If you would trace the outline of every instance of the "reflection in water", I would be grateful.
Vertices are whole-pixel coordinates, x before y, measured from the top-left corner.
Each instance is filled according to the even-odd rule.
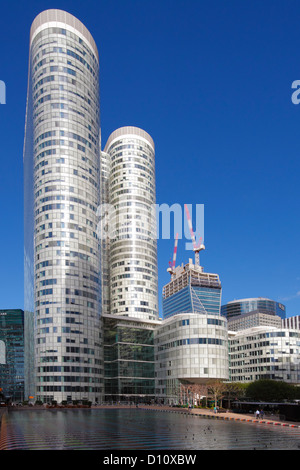
[[[176,449],[185,450],[268,449],[292,449],[296,450],[300,449],[300,428],[283,427],[241,422],[231,422],[181,414],[135,409],[78,409],[76,410],[20,410],[8,412],[3,418],[0,433],[0,450],[26,449],[31,450],[64,450],[68,449],[85,450],[113,449],[156,450]]]

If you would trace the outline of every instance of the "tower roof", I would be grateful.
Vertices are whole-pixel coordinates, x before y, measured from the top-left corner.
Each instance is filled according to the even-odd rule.
[[[69,13],[65,11],[57,9],[48,9],[38,14],[35,18],[31,26],[30,33],[30,43],[43,26],[52,22],[52,26],[62,27],[67,26],[75,30],[82,35],[84,39],[88,42],[95,54],[99,61],[99,56],[97,47],[95,42],[91,34],[82,22],[75,17]]]

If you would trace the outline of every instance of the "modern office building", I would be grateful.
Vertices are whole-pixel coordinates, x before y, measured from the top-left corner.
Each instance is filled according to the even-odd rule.
[[[34,311],[35,371],[35,398],[44,401],[81,400],[100,401],[103,391],[103,363],[100,332],[101,287],[100,282],[100,253],[97,232],[97,211],[100,201],[100,144],[99,61],[97,48],[94,40],[87,28],[75,17],[61,10],[48,10],[39,14],[33,22],[30,33],[29,69],[24,154],[25,242],[25,311]]]
[[[188,264],[179,266],[174,271],[174,275],[172,275],[170,282],[163,287],[163,318],[166,319],[176,314],[189,312],[209,314],[220,314],[222,286],[218,275],[204,272],[203,267],[193,264],[191,258]]]
[[[111,134],[101,155],[102,200],[100,225],[102,246],[103,310],[104,369],[105,377],[105,399],[128,401],[132,402],[153,401],[155,393],[154,339],[154,331],[158,323],[158,290],[157,257],[156,222],[154,209],[156,200],[155,187],[155,149],[153,140],[147,132],[138,128],[129,126],[118,129]]]
[[[221,299],[221,283],[218,275],[204,272],[203,267],[193,263],[190,259],[188,264],[179,266],[173,270],[170,282],[163,287],[163,320],[160,326],[156,329],[155,336],[156,371],[156,396],[165,403],[179,403],[180,384],[204,384],[211,380],[228,380],[229,375],[228,360],[228,343],[227,320],[220,315]]]
[[[103,151],[101,151],[100,166],[100,204],[98,212],[99,219],[97,232],[101,247],[100,252],[101,260],[102,296],[101,294],[102,308],[102,314],[110,314],[110,250],[109,219],[111,212],[109,189],[109,182],[111,170],[110,160],[110,156]]]
[[[284,305],[280,303],[267,298],[257,297],[259,298],[250,298],[235,300],[229,302],[221,307],[221,314],[225,316],[228,320],[243,314],[255,311],[266,313],[270,315],[277,315],[283,319],[286,317],[286,309]]]
[[[7,402],[22,402],[26,399],[24,389],[25,376],[24,365],[24,358],[25,354],[24,345],[24,311],[20,309],[10,309],[6,310],[0,310],[0,389]]]
[[[275,315],[271,315],[267,313],[262,313],[258,311],[251,312],[235,316],[228,320],[228,329],[231,331],[238,331],[258,326],[271,326],[279,328],[281,327],[283,320],[279,316]]]
[[[211,380],[228,380],[229,376],[227,320],[219,314],[203,313],[189,313],[177,314],[163,321],[161,326],[156,329],[155,336],[156,385],[156,398],[165,403],[179,403],[180,383],[205,384]]]
[[[110,157],[109,200],[111,210],[109,222],[110,310],[111,315],[125,316],[154,321],[158,320],[158,285],[157,262],[156,218],[154,209],[156,201],[155,182],[155,149],[153,140],[149,134],[142,129],[128,126],[115,130],[108,138],[104,151]]]
[[[35,357],[34,320],[34,312],[28,311],[24,311],[24,374],[25,378],[24,391],[24,399],[34,403],[36,399],[35,380]]]
[[[107,401],[134,403],[144,402],[148,403],[155,401],[155,346],[154,341],[155,333],[160,321],[142,320],[138,318],[103,314],[104,355],[105,387],[105,393],[104,400]]]
[[[261,326],[234,332],[229,332],[229,369],[230,381],[237,382],[250,382],[262,379],[268,379],[288,382],[294,384],[300,384],[300,367],[299,363],[300,345],[300,333],[299,331],[269,326]]]
[[[296,316],[291,316],[282,320],[282,326],[283,328],[294,329],[300,330],[300,315],[294,315]]]

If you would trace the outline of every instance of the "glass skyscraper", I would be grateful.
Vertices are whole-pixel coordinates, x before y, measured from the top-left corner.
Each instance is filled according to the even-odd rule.
[[[102,201],[107,204],[106,208],[102,206],[101,215],[102,270],[103,288],[103,331],[104,349],[105,399],[132,401],[149,401],[154,399],[155,388],[154,331],[158,323],[158,289],[156,223],[155,204],[156,197],[155,186],[155,151],[153,139],[148,133],[138,127],[126,126],[114,131],[109,137],[101,156]]]
[[[24,347],[24,311],[20,309],[10,309],[8,310],[0,310],[0,387],[5,398],[9,402],[23,402],[23,400],[29,398],[24,395],[24,381],[25,377],[24,364],[24,358],[25,354]]]
[[[34,311],[35,371],[35,398],[43,401],[82,400],[96,401],[101,399],[103,370],[100,328],[101,287],[100,282],[100,252],[97,234],[97,210],[100,203],[100,147],[99,60],[95,41],[84,25],[69,13],[58,10],[48,10],[39,14],[33,22],[30,33],[29,70],[24,155],[25,217],[25,311]]]

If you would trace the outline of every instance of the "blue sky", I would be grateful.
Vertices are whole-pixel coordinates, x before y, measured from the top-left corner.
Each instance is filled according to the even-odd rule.
[[[300,162],[300,106],[291,102],[292,81],[300,79],[300,3],[295,0],[270,1],[244,0],[133,0],[39,1],[2,3],[0,22],[1,65],[0,80],[5,81],[7,89],[7,105],[0,105],[0,209],[1,219],[0,242],[0,308],[23,308],[23,173],[22,156],[27,85],[29,30],[34,17],[43,9],[56,8],[67,10],[81,20],[91,32],[99,48],[100,60],[101,125],[103,146],[112,131],[124,125],[138,126],[150,133],[156,144],[156,172],[157,204],[205,204],[205,251],[200,258],[206,271],[219,273],[223,286],[223,303],[238,298],[263,296],[286,304],[288,316],[300,314],[299,186]],[[173,251],[173,240],[158,240],[159,293],[170,277],[166,270]],[[178,263],[186,262],[194,253],[185,251],[183,242],[178,242]]]

